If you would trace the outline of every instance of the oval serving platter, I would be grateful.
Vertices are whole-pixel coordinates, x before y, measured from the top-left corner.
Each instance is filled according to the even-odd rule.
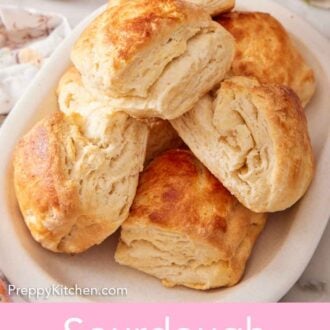
[[[234,287],[203,292],[195,291],[179,287],[169,289],[162,286],[159,281],[149,276],[116,264],[113,257],[118,235],[113,235],[102,244],[80,255],[72,256],[55,254],[42,249],[31,237],[23,221],[16,202],[12,181],[12,153],[19,138],[30,129],[32,125],[46,113],[52,111],[56,108],[55,90],[59,79],[70,63],[69,55],[72,45],[92,19],[105,8],[100,8],[81,23],[59,47],[48,61],[6,120],[0,131],[0,267],[13,284],[22,288],[49,288],[53,285],[74,286],[92,288],[127,288],[127,295],[78,297],[51,296],[49,301],[157,302],[276,302],[287,292],[300,276],[311,258],[328,223],[330,187],[328,181],[330,173],[330,108],[330,72],[329,61],[330,49],[329,42],[299,17],[275,3],[268,0],[238,0],[236,10],[261,11],[270,13],[282,23],[292,36],[300,50],[315,72],[318,85],[316,94],[306,110],[317,166],[314,180],[308,192],[302,200],[289,210],[272,215],[252,254],[244,277],[240,283]]]

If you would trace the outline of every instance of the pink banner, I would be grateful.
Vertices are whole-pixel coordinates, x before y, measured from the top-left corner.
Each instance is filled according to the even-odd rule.
[[[156,304],[150,305],[136,304],[40,304],[1,304],[0,309],[0,329],[13,330],[31,329],[36,330],[297,330],[330,330],[330,304],[224,304],[198,304],[164,305]]]

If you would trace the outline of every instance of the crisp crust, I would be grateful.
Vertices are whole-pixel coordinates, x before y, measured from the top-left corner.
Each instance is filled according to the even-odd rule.
[[[262,83],[274,83],[288,86],[296,92],[304,106],[309,102],[315,91],[315,79],[313,71],[306,63],[303,58],[294,45],[288,34],[280,23],[273,17],[269,14],[257,12],[231,12],[218,17],[217,21],[233,35],[236,41],[236,54],[232,65],[231,72],[232,76],[251,76],[255,77]]]
[[[305,115],[299,99],[293,91],[287,87],[273,84],[261,84],[255,79],[244,77],[234,77],[222,82],[217,97],[213,99],[207,96],[192,110],[178,119],[171,121],[183,140],[197,156],[208,168],[238,199],[243,205],[256,212],[273,212],[283,210],[293,205],[306,191],[312,179],[314,171],[314,160]]]
[[[143,47],[147,47],[158,34],[159,32],[167,29],[171,30],[183,24],[198,18],[198,15],[203,13],[195,8],[187,5],[183,1],[173,0],[160,1],[158,0],[138,1],[131,0],[123,2],[112,10],[106,11],[99,19],[99,23],[94,23],[99,26],[98,32],[103,34],[103,47],[113,47],[114,68],[119,69],[122,63],[126,63]]]
[[[106,22],[106,24],[100,28],[99,32],[103,33],[103,38],[104,46],[114,47],[115,54],[113,54],[114,60],[114,68],[119,68],[122,63],[129,62],[133,55],[137,53],[142,47],[146,47],[157,35],[161,31],[165,29],[173,29],[178,26],[197,17],[197,12],[186,6],[183,2],[170,0],[164,1],[155,0],[141,1],[133,1],[123,2],[120,7],[116,7],[111,11],[106,11],[101,19],[102,22]]]
[[[266,214],[256,214],[242,206],[223,186],[193,155],[189,150],[169,150],[153,160],[141,176],[136,196],[129,216],[122,226],[121,241],[116,252],[116,259],[119,263],[128,265],[159,277],[165,286],[183,285],[197,289],[209,289],[215,287],[235,285],[243,274],[246,262],[254,244],[265,223]],[[135,252],[137,241],[143,245],[146,240],[157,247],[157,251],[163,251],[159,261],[153,259],[152,250],[144,247],[145,255],[140,261],[141,252]],[[200,273],[200,277],[195,278],[189,274],[195,270]],[[164,273],[157,270],[166,267]],[[182,244],[189,244],[189,250]],[[182,281],[181,274],[185,274]],[[208,276],[208,267],[210,271]]]
[[[37,211],[37,213],[45,213],[50,208],[54,208],[65,217],[76,209],[78,199],[76,190],[74,186],[70,185],[67,174],[61,169],[63,160],[60,156],[61,154],[59,141],[63,123],[63,115],[60,113],[56,113],[48,120],[41,120],[25,137],[21,139],[16,148],[14,157],[15,181],[16,191],[22,208],[26,209],[26,205]]]
[[[228,229],[227,219],[239,203],[204,166],[186,150],[171,150],[156,158],[142,174],[135,199],[125,226],[129,226],[133,222],[142,222],[148,225],[156,226],[191,236],[198,240],[206,241],[214,245],[228,256],[232,254],[229,248],[235,238],[226,239],[226,233]],[[248,224],[244,219],[240,219],[241,223],[234,224],[240,227]]]
[[[68,179],[68,175],[63,169],[63,161],[60,142],[63,125],[63,115],[60,113],[55,113],[49,120],[45,119],[41,121],[26,135],[21,139],[16,148],[14,158],[14,179],[16,194],[23,215],[27,216],[32,215],[42,219],[47,218],[50,210],[52,209],[62,227],[70,226],[75,215],[78,209],[78,200],[79,202],[77,187]],[[38,222],[30,221],[27,224],[32,233],[45,237],[51,241],[56,240],[56,236],[62,234],[58,232],[49,230]]]

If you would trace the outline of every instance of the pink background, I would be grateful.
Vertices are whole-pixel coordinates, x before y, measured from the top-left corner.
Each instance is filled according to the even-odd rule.
[[[155,304],[151,305],[141,304],[41,304],[1,304],[0,309],[0,329],[13,330],[23,330],[27,329],[40,330],[111,330],[115,329],[120,330],[138,330],[145,328],[144,330],[165,329],[165,317],[170,316],[170,322],[168,330],[177,330],[181,328],[188,328],[192,330],[213,330],[226,330],[230,328],[240,330],[298,330],[330,330],[330,304],[265,304],[261,305],[253,304],[195,304],[167,305]],[[66,320],[73,317],[77,317],[83,320],[83,324],[76,323],[65,329],[64,324]],[[253,319],[250,327],[246,322],[249,315]]]

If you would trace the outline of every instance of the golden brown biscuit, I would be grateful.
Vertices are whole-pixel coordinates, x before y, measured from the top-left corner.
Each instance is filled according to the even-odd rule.
[[[309,102],[315,91],[315,78],[312,70],[306,63],[303,58],[294,45],[289,36],[283,27],[275,18],[268,14],[256,12],[233,12],[218,17],[217,21],[233,35],[236,41],[236,54],[232,65],[231,72],[232,76],[254,76],[262,83],[274,83],[288,86],[295,91],[301,100],[304,106]]]
[[[244,77],[236,77],[223,81],[216,98],[207,95],[190,111],[179,118],[170,122],[191,150],[241,203],[248,208],[256,212],[273,212],[283,210],[291,206],[304,195],[313,177],[314,167],[312,149],[307,127],[306,118],[299,100],[295,93],[287,87],[277,85],[261,84],[255,79]]]
[[[139,173],[142,169],[144,160],[147,137],[147,128],[144,124],[133,119],[122,113],[117,113],[113,115],[111,123],[108,127],[108,142],[99,143],[91,140],[82,134],[78,115],[68,117],[59,112],[44,119],[35,125],[30,132],[23,137],[16,148],[14,160],[14,180],[16,193],[20,208],[27,226],[35,240],[44,247],[55,252],[76,253],[82,252],[94,245],[99,244],[117,229],[126,218],[135,195]]]
[[[71,54],[72,61],[82,75],[84,85],[96,95],[103,94],[108,97],[107,103],[114,108],[124,111],[136,117],[159,117],[165,119],[172,119],[191,109],[201,96],[206,93],[222,80],[229,69],[234,55],[234,42],[232,36],[209,16],[202,8],[180,0],[131,0],[121,2],[117,5],[109,8],[92,22],[90,26],[85,30],[73,48]]]
[[[115,260],[121,264],[129,266],[159,278],[165,286],[183,285],[191,288],[204,290],[218,287],[235,285],[240,279],[255,242],[265,223],[266,218],[265,214],[256,214],[242,206],[202,164],[188,150],[171,150],[156,158],[142,174],[136,196],[129,216],[122,226],[120,242],[116,251]]]

